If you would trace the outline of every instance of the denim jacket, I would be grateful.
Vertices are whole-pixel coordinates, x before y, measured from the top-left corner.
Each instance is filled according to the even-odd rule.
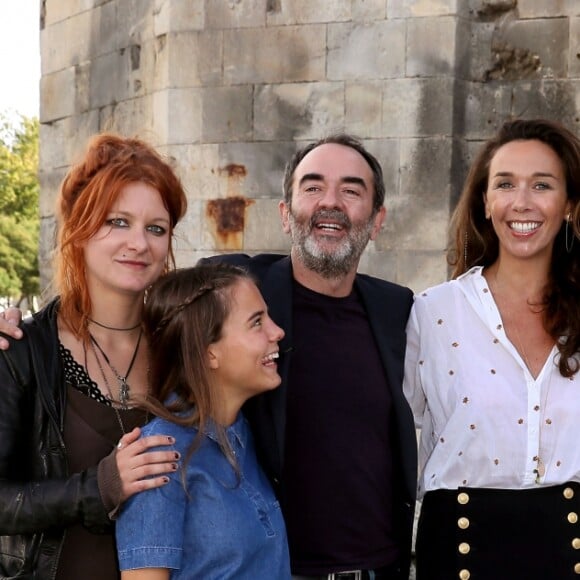
[[[185,465],[185,489],[181,469],[170,475],[170,482],[162,487],[136,494],[123,506],[116,529],[120,568],[124,570],[148,567],[171,568],[171,580],[228,578],[255,580],[290,579],[290,570],[286,534],[279,504],[267,479],[257,462],[252,436],[247,422],[240,413],[235,423],[225,431],[240,469],[237,475],[219,446],[215,431],[209,427],[200,446]],[[163,434],[175,436],[175,449],[185,458],[197,431],[190,427],[184,427],[156,418],[143,429],[143,435]]]

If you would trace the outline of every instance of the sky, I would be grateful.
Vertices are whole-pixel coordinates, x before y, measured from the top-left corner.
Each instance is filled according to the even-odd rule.
[[[0,0],[0,113],[5,113],[11,116],[16,113],[30,117],[39,115],[39,90],[40,68],[39,29],[39,10],[40,0]]]

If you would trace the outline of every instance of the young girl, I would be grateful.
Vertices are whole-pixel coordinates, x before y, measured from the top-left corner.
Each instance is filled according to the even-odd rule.
[[[151,350],[150,368],[151,408],[158,416],[142,430],[145,435],[163,434],[175,437],[175,451],[182,456],[181,468],[171,475],[169,485],[141,493],[126,503],[117,524],[119,559],[123,580],[159,580],[189,578],[281,579],[290,578],[289,559],[284,523],[278,502],[257,461],[251,432],[240,410],[245,401],[254,395],[276,388],[281,380],[277,372],[278,344],[284,333],[269,317],[263,298],[252,280],[243,270],[223,263],[173,272],[162,278],[151,290],[147,300],[144,322]]]

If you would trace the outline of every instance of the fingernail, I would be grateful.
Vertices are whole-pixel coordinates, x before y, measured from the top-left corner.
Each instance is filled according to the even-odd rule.
[[[171,465],[173,471],[177,471],[178,467],[178,465],[174,463],[173,465],[172,463],[172,467]]]
[[[169,484],[169,478],[165,477],[162,478],[163,483],[167,484],[168,482]]]
[[[172,436],[168,436],[167,439],[170,444],[172,444],[176,441],[175,440]]]
[[[177,451],[174,455],[174,456],[176,460],[180,459],[180,453],[178,452]]]

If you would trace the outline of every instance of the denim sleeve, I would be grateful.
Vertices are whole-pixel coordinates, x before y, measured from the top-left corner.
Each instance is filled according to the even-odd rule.
[[[181,565],[183,546],[184,523],[187,499],[180,476],[176,474],[171,474],[169,483],[159,488],[148,490],[135,494],[124,504],[116,525],[116,535],[120,569],[125,570],[153,567],[179,569]]]

